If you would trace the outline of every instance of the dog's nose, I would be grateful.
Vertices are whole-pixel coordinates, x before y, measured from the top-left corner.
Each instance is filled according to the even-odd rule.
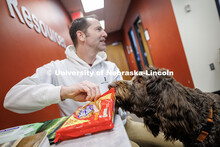
[[[112,83],[108,85],[108,87],[109,89],[117,87],[116,86],[116,84],[114,83]]]

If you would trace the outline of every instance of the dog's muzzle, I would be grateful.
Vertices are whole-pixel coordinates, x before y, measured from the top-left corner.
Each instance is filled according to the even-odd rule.
[[[108,85],[108,87],[109,89],[117,87],[116,86],[116,84],[114,83],[112,83]]]

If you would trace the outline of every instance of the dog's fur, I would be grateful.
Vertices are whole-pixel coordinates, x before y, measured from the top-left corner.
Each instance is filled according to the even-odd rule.
[[[215,94],[209,93],[205,93],[197,89],[191,89],[183,86],[179,83],[171,76],[167,75],[163,76],[155,75],[147,76],[149,75],[139,75],[134,77],[131,81],[117,81],[109,85],[109,89],[110,88],[114,87],[116,91],[116,107],[120,107],[125,110],[135,114],[139,117],[142,117],[146,126],[147,126],[155,137],[159,134],[160,131],[164,133],[165,137],[165,140],[175,141],[176,140],[180,140],[186,146],[220,146],[220,96]],[[206,125],[207,118],[210,114],[210,110],[211,106],[213,109],[213,117],[214,125],[211,129],[210,133],[207,137],[202,143],[197,141],[197,138],[200,133],[201,129]],[[157,69],[152,67],[148,69],[148,74],[151,71],[165,71],[165,69]]]

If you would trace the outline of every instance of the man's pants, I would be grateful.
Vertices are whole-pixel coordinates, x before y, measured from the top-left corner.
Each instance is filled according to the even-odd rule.
[[[173,142],[168,141],[164,141],[164,138],[162,133],[161,133],[155,138],[144,125],[143,123],[139,122],[137,122],[133,121],[131,116],[128,116],[127,119],[127,123],[126,121],[125,128],[126,130],[131,143],[132,147],[168,147],[183,147],[183,145],[181,142],[177,141],[173,143]]]

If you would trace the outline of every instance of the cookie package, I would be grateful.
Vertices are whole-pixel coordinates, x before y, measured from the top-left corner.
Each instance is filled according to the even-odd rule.
[[[59,141],[61,141],[86,135],[89,134],[106,130],[112,129],[114,126],[113,120],[114,118],[114,110],[115,96],[115,92],[114,88],[112,88],[101,96],[98,100],[89,103],[85,105],[78,108],[65,122],[56,132],[56,136],[54,142],[56,143]]]

